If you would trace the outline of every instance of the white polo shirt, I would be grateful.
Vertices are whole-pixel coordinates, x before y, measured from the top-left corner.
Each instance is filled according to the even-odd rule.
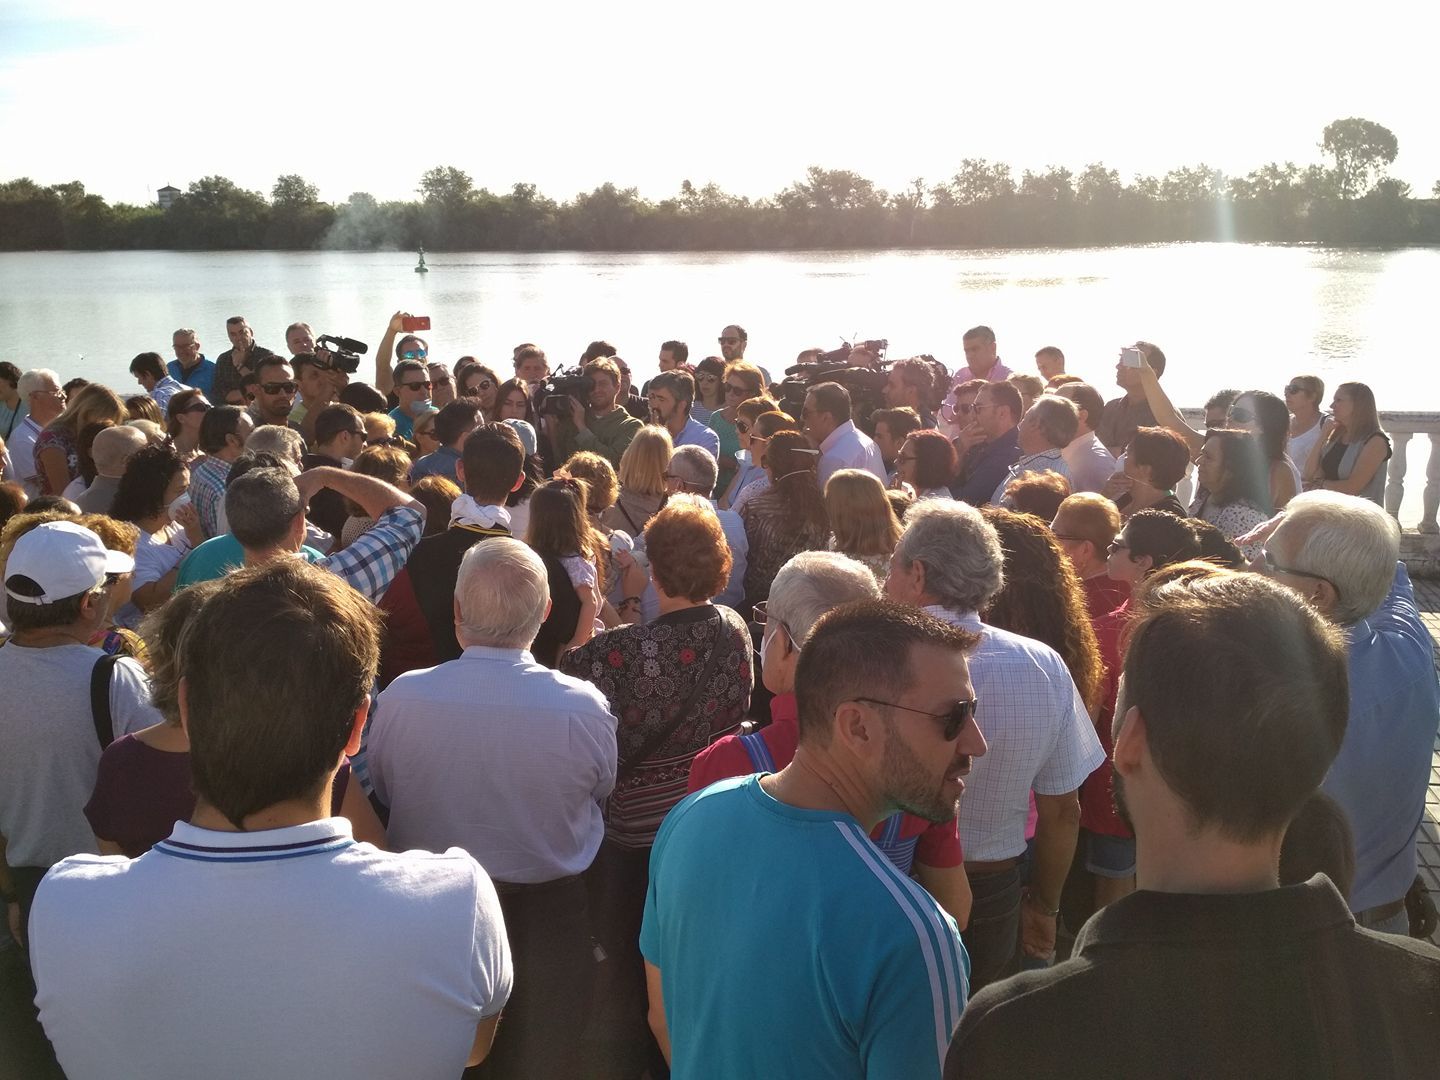
[[[280,1077],[329,1078],[459,1076],[480,1021],[501,1011],[512,987],[511,959],[495,889],[479,865],[462,851],[387,853],[353,840],[347,819],[329,818],[289,828],[243,833],[215,832],[178,822],[171,836],[138,859],[78,855],[55,865],[39,887],[30,920],[31,955],[41,1019],[65,1071],[72,1078],[127,1076],[182,1080],[203,1076],[273,1080]]]

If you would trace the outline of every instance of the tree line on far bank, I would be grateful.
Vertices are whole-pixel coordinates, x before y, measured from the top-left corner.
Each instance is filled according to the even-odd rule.
[[[1349,117],[1326,126],[1320,145],[1328,164],[1270,163],[1239,178],[1201,164],[1122,182],[1117,171],[1095,162],[1077,173],[1058,165],[1016,177],[1008,164],[965,158],[955,175],[934,185],[917,178],[902,192],[886,192],[853,171],[816,167],[772,198],[752,199],[684,181],[677,196],[655,202],[609,183],[562,203],[546,197],[532,184],[518,183],[504,195],[474,186],[470,176],[454,166],[435,166],[420,178],[417,201],[380,201],[361,191],[339,205],[320,201],[316,187],[293,173],[278,178],[268,198],[215,174],[193,182],[168,208],[108,203],[76,181],[44,187],[25,177],[0,184],[0,250],[228,249],[343,250],[408,249],[498,251],[593,250],[730,250],[1103,245],[1174,241],[1318,242],[1340,244],[1440,243],[1440,180],[1426,199],[1413,197],[1409,185],[1385,175],[1399,149],[1394,133],[1372,121]]]

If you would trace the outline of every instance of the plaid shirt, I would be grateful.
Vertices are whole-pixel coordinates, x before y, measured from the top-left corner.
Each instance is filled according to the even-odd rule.
[[[230,468],[230,463],[211,455],[206,455],[191,468],[190,495],[197,512],[202,529],[207,538],[212,538],[220,533],[219,514],[225,496],[225,484]]]
[[[339,576],[373,603],[378,603],[421,539],[425,520],[423,512],[416,507],[400,505],[388,510],[368,529],[342,550],[320,561],[317,565]]]

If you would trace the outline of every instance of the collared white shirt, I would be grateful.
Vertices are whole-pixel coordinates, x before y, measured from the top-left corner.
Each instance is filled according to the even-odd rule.
[[[1068,469],[1072,493],[1085,492],[1099,492],[1107,481],[1119,470],[1116,459],[1104,446],[1095,433],[1091,431],[1077,437],[1062,450],[1061,455]]]
[[[886,472],[880,450],[870,438],[856,428],[853,422],[848,420],[835,428],[820,445],[820,456],[818,464],[818,482],[822,491],[830,476],[839,469],[854,468],[868,470],[884,485],[886,481]]]
[[[130,1076],[174,1080],[213,1075],[235,1079],[459,1076],[481,1019],[499,1014],[513,985],[512,963],[496,889],[478,865],[462,851],[389,853],[354,841],[348,819],[327,818],[282,829],[224,833],[177,822],[172,835],[136,860],[80,854],[55,865],[38,890],[28,929],[40,1016],[65,1072],[71,1077]]]
[[[1069,471],[1060,449],[1050,448],[1040,452],[1022,456],[1010,466],[1004,479],[999,483],[990,499],[991,504],[1002,505],[1005,488],[1015,479],[1027,473],[1035,472],[1054,471],[1069,479]]]
[[[525,650],[470,646],[455,660],[396,678],[379,697],[367,738],[368,769],[377,797],[391,809],[387,835],[394,848],[439,851],[457,845],[475,857],[494,880],[510,883],[539,883],[579,874],[591,864],[605,834],[601,806],[615,784],[616,722],[603,695],[591,684],[543,667]]]
[[[32,499],[40,494],[34,453],[35,443],[43,429],[31,416],[27,415],[17,425],[6,445],[14,471],[7,470],[7,476],[22,484]]]
[[[967,659],[978,703],[976,721],[987,742],[987,753],[975,759],[958,812],[961,838],[967,860],[986,862],[1014,857],[1024,853],[1031,792],[1053,796],[1072,793],[1106,758],[1093,723],[1060,655],[1041,642],[983,624],[975,612],[956,613],[939,606],[928,606],[923,609],[950,624],[981,635],[981,641]]]

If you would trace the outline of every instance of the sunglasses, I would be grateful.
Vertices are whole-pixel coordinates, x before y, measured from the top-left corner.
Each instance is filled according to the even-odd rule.
[[[181,410],[182,413],[203,413],[208,412],[212,407],[209,403],[195,402]]]
[[[1333,581],[1327,577],[1311,572],[1284,566],[1278,563],[1271,552],[1267,548],[1262,550],[1262,559],[1267,575],[1280,574],[1327,582],[1335,591],[1338,598],[1340,591]]]
[[[1227,419],[1230,421],[1243,424],[1254,422],[1256,417],[1254,412],[1246,408],[1233,406],[1229,409]]]
[[[367,439],[367,445],[376,446],[405,447],[405,441],[401,436],[395,435],[372,439]]]
[[[422,360],[428,356],[428,350],[409,350],[405,351],[400,354],[401,359],[408,360]]]
[[[979,699],[957,699],[945,713],[934,713],[907,706],[866,697],[861,697],[854,700],[875,705],[879,705],[927,716],[941,723],[942,735],[946,742],[954,742],[967,725],[974,720]]]
[[[735,425],[737,432],[741,434],[747,434],[750,432],[751,428],[749,424],[742,421],[737,421]]]
[[[265,393],[269,395],[278,395],[282,394],[293,395],[298,391],[298,385],[294,382],[282,382],[278,383],[264,383],[260,384],[260,389]]]
[[[717,339],[718,343],[722,345],[731,345],[736,344],[741,340],[737,337],[730,336],[728,337],[722,336]]]
[[[422,389],[428,391],[432,389],[433,383],[429,380],[421,381],[407,382],[399,384],[401,388],[414,391]]]
[[[726,388],[727,394],[738,396],[748,396],[751,392],[747,386],[727,383]]]
[[[494,388],[495,384],[489,379],[483,379],[470,387],[470,391],[486,391]]]
[[[1284,392],[1287,396],[1296,394],[1302,392],[1303,389],[1300,385],[1293,383],[1285,385]]]

